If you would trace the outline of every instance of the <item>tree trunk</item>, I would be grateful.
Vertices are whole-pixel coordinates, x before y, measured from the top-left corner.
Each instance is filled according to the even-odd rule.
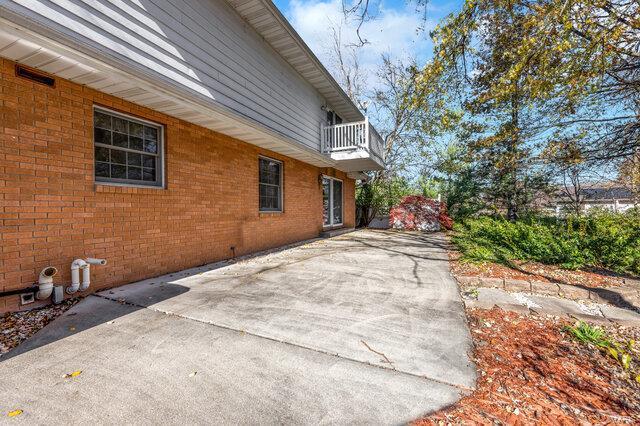
[[[508,148],[509,164],[508,178],[509,180],[507,191],[507,218],[509,221],[513,221],[517,220],[519,215],[518,196],[518,189],[517,166],[518,162],[517,155],[517,151],[519,144],[519,130],[518,126],[519,122],[519,101],[517,93],[517,82],[516,85],[516,89],[511,101],[511,121],[510,125],[512,134]]]

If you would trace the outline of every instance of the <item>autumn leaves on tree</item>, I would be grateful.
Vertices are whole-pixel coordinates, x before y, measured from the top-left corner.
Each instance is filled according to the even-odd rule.
[[[434,44],[434,59],[415,73],[416,90],[410,102],[413,108],[438,110],[441,130],[464,148],[465,155],[459,160],[468,164],[480,186],[484,198],[506,213],[509,219],[515,219],[535,203],[535,194],[542,190],[555,173],[579,170],[580,166],[599,167],[616,162],[637,165],[632,159],[640,148],[640,4],[635,1],[555,0],[530,1],[482,0],[467,0],[461,11],[446,18],[431,34]]]

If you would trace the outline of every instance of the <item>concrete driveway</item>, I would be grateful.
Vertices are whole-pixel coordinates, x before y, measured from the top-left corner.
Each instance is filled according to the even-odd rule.
[[[88,297],[0,361],[0,411],[25,410],[16,420],[34,423],[245,423],[403,423],[453,403],[475,386],[475,368],[469,358],[471,343],[457,286],[449,274],[444,236],[367,230],[318,241],[233,263],[218,263],[124,286]],[[81,375],[65,379],[64,374],[82,370]]]

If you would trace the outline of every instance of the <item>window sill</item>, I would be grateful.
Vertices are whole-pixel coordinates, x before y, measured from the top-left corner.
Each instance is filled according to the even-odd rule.
[[[166,187],[162,186],[137,185],[133,184],[112,183],[107,182],[94,182],[94,188],[96,192],[131,193],[144,193],[148,192],[153,193],[159,191],[166,190]]]
[[[275,215],[280,215],[284,213],[283,211],[259,211],[259,217],[267,217]]]

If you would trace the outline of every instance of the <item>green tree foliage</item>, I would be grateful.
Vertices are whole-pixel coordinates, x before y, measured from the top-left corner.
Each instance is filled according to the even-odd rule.
[[[476,12],[470,6],[457,16],[450,17],[434,35],[436,60],[424,69],[418,79],[422,94],[429,93],[434,84],[438,86],[448,80],[454,83],[448,85],[450,92],[458,93],[460,105],[467,114],[466,121],[456,129],[457,136],[465,145],[475,167],[473,177],[483,183],[483,191],[496,209],[505,209],[508,219],[515,220],[528,205],[533,193],[545,184],[544,174],[539,173],[531,164],[532,154],[530,125],[534,120],[537,109],[531,107],[532,100],[529,92],[523,89],[524,73],[510,73],[518,58],[506,54],[511,45],[524,37],[523,26],[524,14],[518,9],[506,4],[500,7],[495,6],[482,12],[482,27],[474,19]],[[509,89],[507,93],[495,93],[494,84],[496,80],[504,80]],[[415,100],[418,107],[430,107],[422,103],[426,98],[420,98]],[[448,125],[448,117],[444,116],[443,127]],[[466,70],[473,66],[473,76]],[[448,94],[447,101],[450,105],[452,96]],[[475,47],[470,46],[473,40]]]
[[[635,153],[640,143],[640,5],[637,1],[569,0],[467,0],[461,11],[446,18],[432,33],[434,44],[434,59],[415,74],[416,92],[412,106],[424,109],[442,109],[440,123],[445,134],[455,134],[468,150],[472,171],[481,184],[485,199],[514,219],[533,205],[535,194],[544,189],[549,174],[543,159],[575,169],[579,162],[603,161],[628,157]],[[575,149],[573,160],[567,161],[568,148]],[[570,141],[575,146],[566,146],[563,141]]]
[[[356,188],[356,204],[358,220],[358,226],[365,226],[369,225],[375,216],[388,214],[390,209],[399,203],[404,196],[412,194],[416,191],[406,179],[398,177],[386,179],[378,179],[367,182],[360,185]]]
[[[480,211],[484,206],[481,189],[480,180],[464,144],[457,142],[451,142],[433,151],[433,166],[438,171],[437,175],[428,180],[423,178],[421,182],[429,182],[430,186],[427,190],[423,189],[423,195],[433,197],[434,191],[441,195],[447,204],[449,214],[455,219],[460,219],[474,214]]]

